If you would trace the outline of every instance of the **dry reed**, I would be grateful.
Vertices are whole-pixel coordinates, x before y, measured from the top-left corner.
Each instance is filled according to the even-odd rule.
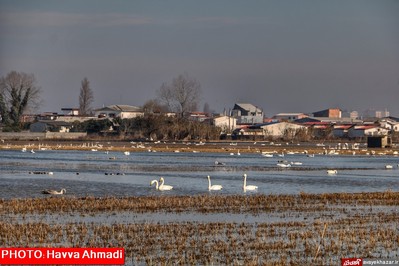
[[[398,256],[399,235],[397,229],[398,214],[394,207],[398,205],[399,193],[390,191],[385,192],[348,194],[342,193],[327,194],[273,195],[232,196],[214,195],[141,197],[117,198],[73,198],[65,197],[55,198],[0,200],[0,214],[2,218],[0,225],[0,241],[4,246],[99,247],[123,246],[126,251],[127,264],[170,265],[310,265],[337,265],[341,257],[364,257],[373,258]],[[118,212],[143,213],[163,212],[170,213],[194,212],[199,213],[219,213],[225,215],[229,213],[267,214],[280,215],[281,221],[256,223],[245,220],[239,223],[233,222],[199,222],[191,221],[162,223],[140,222],[103,224],[100,217],[98,222],[65,222],[56,220],[32,221],[29,215],[49,214],[70,215],[98,215]],[[9,219],[11,214],[18,215],[19,219]]]

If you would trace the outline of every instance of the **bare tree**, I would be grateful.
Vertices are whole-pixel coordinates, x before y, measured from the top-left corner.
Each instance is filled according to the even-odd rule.
[[[89,115],[90,114],[92,110],[91,105],[93,103],[94,99],[93,92],[90,86],[88,79],[86,77],[82,80],[81,84],[79,100],[79,114],[85,116]]]
[[[40,102],[40,88],[36,84],[35,75],[22,72],[12,71],[5,76],[0,78],[0,113],[4,124],[12,130],[20,130],[20,119],[23,114],[36,108],[37,108]]]
[[[168,110],[168,106],[163,105],[158,102],[159,101],[155,99],[151,99],[151,100],[146,101],[142,108],[144,112],[144,113],[148,114],[155,113],[166,113]]]
[[[214,111],[207,102],[206,102],[203,107],[203,112],[210,114],[211,114],[215,113],[215,109]]]
[[[186,74],[180,75],[176,78],[173,79],[171,84],[163,83],[160,88],[158,92],[158,97],[160,101],[164,103],[169,107],[171,111],[179,112],[183,117],[186,112],[195,110],[197,107],[201,92],[201,87],[200,83],[196,80],[190,77]]]

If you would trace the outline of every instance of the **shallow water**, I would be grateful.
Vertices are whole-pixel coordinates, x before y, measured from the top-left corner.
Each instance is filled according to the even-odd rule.
[[[115,152],[67,151],[39,151],[35,153],[6,150],[0,152],[0,198],[43,197],[42,189],[57,189],[66,188],[68,196],[139,196],[163,194],[168,195],[188,195],[209,193],[230,194],[242,194],[243,173],[248,175],[247,184],[259,186],[259,191],[246,193],[285,194],[297,194],[302,191],[308,193],[359,192],[397,190],[399,183],[398,157],[390,156],[361,156],[317,155],[313,158],[301,154],[287,155],[283,158],[279,157],[267,158],[258,153],[236,155],[232,156],[228,153],[173,153],[150,152],[132,153],[127,156],[120,152]],[[163,192],[157,191],[149,185],[151,180],[158,179],[161,175],[165,178],[167,184],[175,187],[172,191]],[[212,183],[224,186],[222,191],[208,192],[206,175],[211,175]],[[302,165],[283,169],[275,166],[280,159],[290,162],[301,162]],[[52,172],[54,175],[28,174],[33,171]],[[327,175],[326,169],[338,169],[337,175]],[[393,170],[384,169],[387,164],[393,165]],[[221,162],[225,165],[215,165],[215,161]]]

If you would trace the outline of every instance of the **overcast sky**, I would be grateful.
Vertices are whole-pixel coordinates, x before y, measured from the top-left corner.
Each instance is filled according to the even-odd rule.
[[[0,0],[0,77],[13,70],[34,74],[42,90],[43,105],[40,110],[59,112],[62,107],[77,107],[81,80],[87,76],[94,92],[94,108],[114,104],[127,104],[140,106],[146,101],[156,97],[156,92],[163,82],[169,82],[180,74],[186,73],[200,82],[202,87],[201,111],[205,102],[216,111],[220,112],[233,107],[235,102],[248,102],[263,108],[267,117],[282,112],[311,112],[333,107],[361,111],[368,109],[382,110],[386,108],[394,115],[399,116],[399,1],[392,0],[366,1],[298,1],[264,1],[204,0],[198,1],[180,0],[160,1],[76,0],[63,1],[53,0]]]

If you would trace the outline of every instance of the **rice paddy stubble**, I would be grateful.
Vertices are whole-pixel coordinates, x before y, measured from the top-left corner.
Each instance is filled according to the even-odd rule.
[[[379,193],[340,194],[308,194],[276,196],[272,195],[226,196],[203,195],[190,197],[186,196],[135,197],[127,198],[77,198],[70,197],[38,199],[0,200],[0,211],[2,221],[0,225],[0,241],[8,246],[110,247],[115,246],[126,247],[127,264],[196,264],[207,265],[211,264],[246,265],[294,265],[315,263],[319,265],[337,264],[341,257],[353,257],[384,258],[398,255],[399,236],[397,232],[399,214],[395,209],[398,203],[399,193],[388,191]],[[191,221],[159,223],[141,222],[103,224],[100,218],[98,222],[66,222],[55,220],[32,222],[31,216],[41,213],[65,215],[78,215],[82,214],[95,216],[105,213],[111,214],[120,212],[129,212],[144,213],[152,212],[175,213],[189,212],[226,214],[230,213],[267,214],[278,214],[285,217],[283,221],[254,223],[249,220],[239,222],[201,222]],[[10,214],[19,215],[18,219],[10,220]]]

